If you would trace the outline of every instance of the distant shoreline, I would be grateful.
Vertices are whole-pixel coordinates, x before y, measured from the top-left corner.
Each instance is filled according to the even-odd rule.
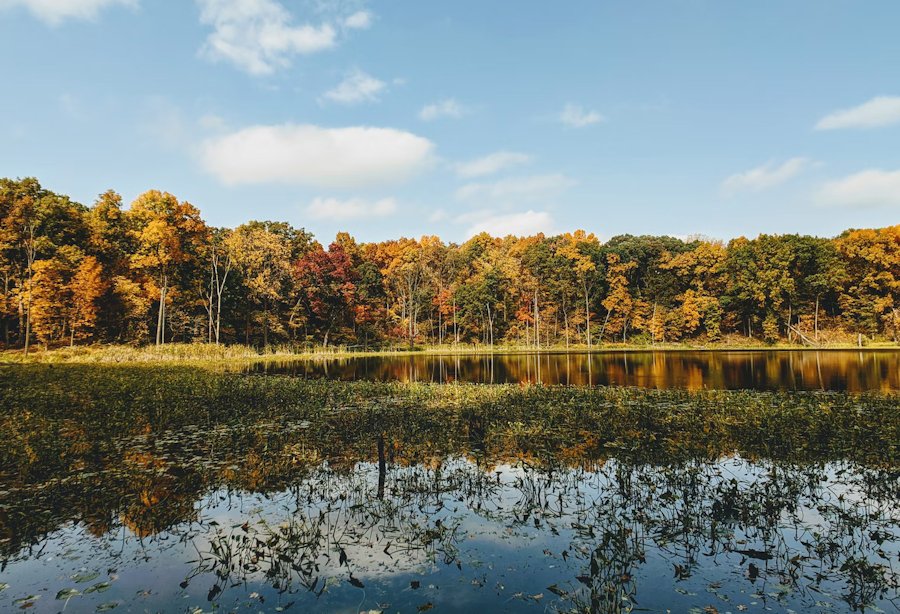
[[[46,350],[35,349],[25,358],[21,349],[0,350],[0,364],[31,363],[103,363],[232,362],[236,361],[255,362],[275,360],[320,360],[415,356],[461,356],[526,355],[543,354],[552,355],[579,354],[593,354],[705,352],[768,352],[837,351],[900,352],[900,343],[882,341],[868,343],[862,347],[844,343],[824,344],[820,346],[807,346],[795,344],[748,344],[744,345],[727,343],[694,345],[681,343],[649,345],[624,344],[605,344],[589,348],[585,345],[555,346],[538,348],[527,346],[475,346],[468,344],[453,346],[422,346],[414,348],[385,348],[366,350],[349,349],[344,347],[322,348],[295,351],[285,347],[277,347],[264,351],[240,345],[188,344],[169,344],[161,346],[140,346],[116,345],[63,347]]]

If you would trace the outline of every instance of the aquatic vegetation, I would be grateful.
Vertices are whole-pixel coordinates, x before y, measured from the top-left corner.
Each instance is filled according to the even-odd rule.
[[[0,603],[43,598],[107,608],[128,602],[149,610],[188,605],[277,610],[292,607],[382,609],[453,609],[455,604],[607,612],[660,607],[805,609],[827,607],[852,610],[897,605],[900,544],[900,416],[895,395],[808,392],[704,391],[502,385],[494,386],[343,382],[217,371],[195,366],[0,366],[0,568],[5,571]],[[49,551],[60,552],[66,582],[25,574],[26,565]],[[149,569],[178,575],[172,586],[148,586],[145,594],[125,593],[120,577],[138,578]]]

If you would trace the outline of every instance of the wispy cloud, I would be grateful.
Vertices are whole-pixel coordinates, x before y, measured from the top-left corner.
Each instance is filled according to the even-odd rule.
[[[404,180],[430,165],[434,146],[432,142],[409,132],[394,129],[361,126],[341,128],[325,128],[313,125],[282,124],[253,126],[205,140],[200,146],[200,160],[206,169],[226,184],[285,183],[334,188],[343,188],[390,183]]]
[[[284,6],[275,0],[197,0],[201,9],[200,22],[212,28],[200,53],[213,60],[224,60],[253,75],[267,75],[290,65],[292,56],[311,54],[333,48],[337,45],[340,31],[368,28],[371,23],[371,15],[364,10],[345,17],[336,16],[324,19],[320,24],[307,23],[295,24],[293,16]]]
[[[442,118],[460,118],[469,111],[455,99],[450,98],[424,106],[419,113],[419,118],[424,121],[431,121]]]
[[[758,192],[784,184],[812,166],[814,162],[804,157],[794,157],[780,164],[771,161],[761,166],[727,177],[722,184],[722,191],[729,195],[744,191]]]
[[[39,19],[50,25],[57,25],[68,19],[77,19],[88,20],[95,19],[103,9],[116,5],[120,6],[135,7],[139,4],[136,0],[0,0],[0,9],[24,7]]]
[[[455,169],[459,177],[468,178],[472,178],[490,175],[509,168],[529,163],[533,159],[529,155],[522,153],[507,151],[499,151],[467,162],[456,164]]]
[[[828,206],[873,207],[889,206],[900,207],[900,170],[888,171],[877,169],[868,169],[825,184],[815,195],[815,199],[818,204]]]
[[[551,215],[545,211],[528,210],[523,212],[498,214],[488,211],[477,212],[458,219],[459,222],[469,223],[465,234],[468,238],[484,232],[496,237],[515,236],[530,236],[538,233],[553,234],[555,230],[554,222]]]
[[[836,111],[822,118],[814,127],[818,130],[827,130],[857,128],[875,128],[900,123],[900,96],[878,96],[856,107]]]
[[[397,201],[393,198],[385,198],[374,201],[359,198],[343,199],[319,197],[313,200],[306,208],[306,213],[314,219],[321,220],[343,221],[392,216],[397,210]]]
[[[544,175],[535,175],[505,179],[494,182],[477,182],[464,185],[456,191],[456,197],[462,200],[489,199],[496,201],[501,200],[511,200],[524,201],[547,198],[555,195],[569,187],[573,186],[575,182],[563,174],[548,174]]]
[[[344,19],[343,23],[346,28],[353,29],[366,29],[370,27],[372,22],[372,16],[370,12],[362,10],[364,11],[358,11],[350,15]]]
[[[577,104],[570,103],[565,105],[558,117],[560,122],[570,127],[577,128],[581,128],[600,123],[606,119],[603,115],[596,111],[592,110],[588,110]]]
[[[386,83],[360,70],[356,69],[346,76],[343,81],[334,88],[323,95],[323,99],[347,105],[378,101],[380,93],[386,89]]]

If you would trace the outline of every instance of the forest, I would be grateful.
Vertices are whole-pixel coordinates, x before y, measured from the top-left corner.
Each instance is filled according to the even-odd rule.
[[[36,178],[0,179],[0,336],[6,348],[106,343],[146,345],[191,341],[268,347],[340,346],[358,348],[462,344],[532,347],[589,347],[612,343],[656,344],[686,341],[715,343],[734,338],[814,344],[859,338],[896,341],[900,324],[900,226],[848,230],[833,239],[793,234],[735,238],[727,242],[699,237],[617,235],[603,242],[584,229],[559,235],[497,238],[481,233],[460,244],[446,243],[434,235],[364,244],[341,232],[325,247],[307,231],[279,221],[249,221],[231,230],[205,224],[197,207],[165,192],[150,189],[125,208],[122,197],[110,189],[88,207],[42,187]]]

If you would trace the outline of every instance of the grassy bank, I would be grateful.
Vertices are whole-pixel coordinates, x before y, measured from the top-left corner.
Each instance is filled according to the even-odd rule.
[[[271,359],[334,359],[364,356],[443,355],[488,355],[493,354],[590,352],[599,353],[612,352],[727,351],[771,350],[788,351],[813,350],[850,350],[861,349],[857,345],[849,343],[830,343],[815,347],[786,343],[767,344],[743,338],[738,338],[718,343],[697,344],[693,343],[629,344],[616,344],[610,343],[588,347],[582,344],[544,346],[538,349],[531,346],[511,345],[488,346],[471,344],[432,346],[418,346],[412,349],[402,346],[369,350],[339,346],[308,348],[294,348],[287,346],[274,346],[264,350],[241,345],[219,345],[200,343],[181,344],[175,343],[162,346],[105,345],[65,347],[50,349],[33,349],[26,358],[20,349],[0,351],[0,363],[126,363],[232,361],[255,361]],[[865,350],[900,350],[900,344],[888,341],[869,341],[861,348]]]

